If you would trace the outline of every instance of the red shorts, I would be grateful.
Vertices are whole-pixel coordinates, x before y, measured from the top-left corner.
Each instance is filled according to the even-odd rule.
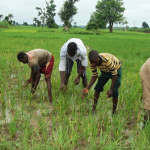
[[[54,58],[52,54],[52,57],[50,61],[46,64],[46,66],[41,67],[40,72],[44,74],[45,74],[45,78],[50,78],[51,76],[54,64]]]

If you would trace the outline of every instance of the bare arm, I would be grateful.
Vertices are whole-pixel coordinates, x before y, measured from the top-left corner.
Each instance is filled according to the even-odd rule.
[[[82,93],[88,93],[88,91],[95,82],[98,76],[92,76],[90,81],[87,87],[82,90]]]
[[[82,74],[85,67],[81,65],[80,64],[79,73],[77,77],[74,82],[75,85],[78,85],[80,81],[80,78]]]
[[[92,76],[90,81],[87,87],[85,87],[89,90],[91,87],[95,82],[98,76]]]
[[[33,72],[34,74],[33,69],[31,69],[31,71],[30,78],[26,81],[27,83],[28,84],[32,82],[33,80]]]
[[[33,83],[34,85],[32,89],[31,90],[32,93],[34,93],[36,89],[39,82],[41,76],[40,71],[35,72],[37,73],[33,73],[33,78],[35,78],[35,83]]]

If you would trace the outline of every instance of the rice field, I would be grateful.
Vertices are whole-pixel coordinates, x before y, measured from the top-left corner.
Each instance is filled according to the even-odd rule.
[[[142,92],[139,73],[142,64],[149,58],[150,48],[150,34],[126,31],[128,32],[114,30],[114,34],[110,34],[108,30],[101,30],[97,32],[100,34],[90,34],[84,29],[72,29],[68,32],[64,32],[63,28],[55,29],[50,29],[39,27],[12,27],[5,29],[0,29],[0,149],[5,150],[42,150],[40,149],[49,150],[99,150],[97,149],[106,150],[145,150],[150,149],[150,125],[143,129],[142,130],[144,111],[143,113]],[[97,110],[95,115],[92,114],[93,97],[94,91],[94,85],[90,90],[86,99],[82,101],[81,92],[83,88],[81,82],[76,87],[73,83],[77,75],[76,70],[76,65],[75,63],[69,80],[67,93],[63,94],[59,89],[60,83],[60,74],[58,68],[60,59],[59,57],[60,49],[65,42],[71,38],[80,38],[84,43],[88,52],[93,49],[97,50],[100,53],[106,52],[115,55],[122,63],[122,83],[119,89],[119,100],[116,114],[112,117],[112,99],[106,97],[106,93],[110,86],[111,80],[107,83],[98,101]],[[47,95],[47,89],[43,74],[35,94],[31,95],[31,87],[26,85],[26,81],[30,76],[30,68],[17,60],[17,54],[21,51],[26,52],[36,48],[41,48],[50,51],[54,56],[55,61],[52,76],[52,90],[53,104],[50,106]],[[88,82],[92,74],[88,65],[87,70]]]

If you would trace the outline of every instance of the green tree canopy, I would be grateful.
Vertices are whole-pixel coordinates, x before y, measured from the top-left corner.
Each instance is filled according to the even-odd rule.
[[[110,27],[110,33],[112,33],[113,28],[113,24],[118,22],[119,21],[123,20],[123,13],[125,9],[126,8],[122,7],[123,3],[124,5],[123,0],[101,0],[103,1],[98,1],[97,5],[96,6],[96,15],[97,19],[102,20],[103,20],[103,21],[108,23]]]
[[[90,19],[88,23],[87,24],[86,29],[88,30],[102,28],[106,28],[106,26],[107,22],[102,21],[104,20],[98,20],[100,19],[96,17],[96,13],[94,12],[93,12],[90,17]]]
[[[23,22],[24,27],[25,26],[28,26],[28,23],[27,22]]]
[[[45,13],[45,8],[41,9],[40,7],[36,7],[36,10],[38,10],[38,16],[41,16],[42,14],[41,21],[42,19],[42,24],[44,24],[45,20],[46,17],[46,24],[48,27],[49,28],[56,28],[59,26],[55,23],[54,16],[57,14],[55,12],[56,8],[55,10],[56,5],[54,4],[54,0],[50,0],[48,3],[46,0],[46,11]]]
[[[73,21],[72,17],[77,13],[77,9],[74,4],[75,4],[75,2],[79,1],[77,0],[66,0],[60,10],[58,14],[61,20],[64,24],[65,28],[65,30],[68,30],[68,25],[71,24],[72,20]]]
[[[9,17],[7,16],[5,16],[4,21],[8,22],[9,21]]]
[[[144,23],[143,21],[142,26],[144,29],[149,28],[149,26],[145,21]]]

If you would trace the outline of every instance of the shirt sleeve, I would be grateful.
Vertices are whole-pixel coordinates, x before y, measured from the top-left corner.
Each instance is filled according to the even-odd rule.
[[[60,60],[59,67],[59,71],[65,71],[66,67],[66,56],[67,48],[67,44],[64,44],[60,51]]]
[[[92,72],[92,76],[98,76],[97,68],[92,66],[90,62],[89,64],[90,68]]]
[[[80,48],[81,61],[82,66],[87,67],[88,63],[87,55],[87,51],[84,45],[80,45],[82,46],[78,45],[79,50]]]

